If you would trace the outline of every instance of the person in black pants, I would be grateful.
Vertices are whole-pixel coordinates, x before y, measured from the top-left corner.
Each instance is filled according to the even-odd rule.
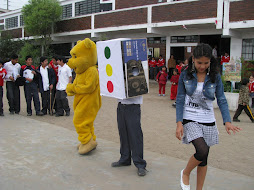
[[[14,114],[14,112],[17,114],[19,114],[20,110],[20,91],[19,86],[16,86],[15,83],[16,80],[19,76],[20,71],[21,67],[19,63],[18,62],[18,56],[15,54],[14,53],[11,57],[11,61],[5,63],[3,68],[6,70],[7,74],[5,77],[6,82],[7,100],[8,98],[9,108],[10,114]]]
[[[38,88],[37,86],[39,74],[37,73],[35,68],[32,64],[33,61],[31,56],[26,56],[26,65],[21,66],[21,70],[20,75],[26,79],[26,82],[24,86],[25,96],[26,101],[27,105],[27,116],[31,116],[32,115],[31,102],[33,98],[36,114],[38,116],[42,116],[43,114],[40,110],[40,104],[38,92]]]
[[[233,121],[236,122],[240,122],[240,120],[238,119],[239,115],[243,112],[241,111],[244,110],[252,122],[253,124],[254,122],[254,117],[251,110],[249,106],[249,91],[248,82],[249,82],[247,78],[243,78],[241,83],[242,85],[239,92],[238,109],[236,111],[234,116],[233,117]]]
[[[67,97],[66,88],[69,82],[70,84],[72,80],[72,73],[70,68],[66,63],[66,59],[62,56],[58,56],[57,58],[57,62],[59,66],[58,69],[58,81],[56,87],[56,95],[57,111],[55,117],[63,116],[65,111],[66,115],[66,116],[70,116],[70,109]]]
[[[45,57],[41,57],[40,60],[41,66],[38,67],[38,72],[40,73],[39,82],[39,89],[41,94],[42,104],[42,110],[41,110],[44,115],[46,115],[48,111],[51,114],[53,114],[52,109],[53,109],[52,104],[53,106],[53,98],[49,96],[51,95],[50,92],[52,92],[54,86],[56,82],[56,79],[55,74],[53,69],[48,67],[48,59]]]
[[[120,152],[121,156],[118,162],[112,162],[111,166],[114,167],[128,166],[131,165],[131,157],[134,164],[138,169],[138,176],[146,176],[146,162],[143,158],[143,136],[140,119],[141,119],[141,114],[140,105],[143,101],[143,96],[137,96],[139,97],[125,99],[123,100],[119,100],[117,111],[117,120],[120,139]]]

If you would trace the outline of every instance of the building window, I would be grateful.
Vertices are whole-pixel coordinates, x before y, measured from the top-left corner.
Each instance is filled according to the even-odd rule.
[[[149,37],[151,38],[147,38],[148,45],[149,44],[155,44],[166,43],[166,38],[164,37]]]
[[[172,36],[171,39],[171,43],[198,43],[199,41],[199,36]]]
[[[70,4],[62,6],[62,19],[68,18],[72,17],[72,4]]]
[[[23,15],[20,15],[20,26],[24,26],[24,19]]]
[[[254,60],[254,39],[243,39],[242,50],[242,57],[246,60]]]
[[[100,11],[102,12],[107,11],[111,11],[112,9],[112,3],[108,3],[104,4],[100,4]]]
[[[100,12],[100,0],[85,0],[87,1],[76,2],[75,5],[75,16],[77,16],[89,14]]]
[[[4,25],[0,25],[0,30],[4,30]]]
[[[5,25],[6,29],[17,27],[18,27],[18,16],[14,16],[16,17],[13,17],[5,19]]]

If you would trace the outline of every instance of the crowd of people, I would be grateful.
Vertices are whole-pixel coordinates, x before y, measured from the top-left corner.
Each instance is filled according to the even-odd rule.
[[[3,103],[3,87],[4,79],[6,82],[6,94],[9,106],[9,110],[10,114],[20,114],[20,86],[24,86],[24,91],[27,108],[27,116],[32,116],[32,99],[34,106],[36,116],[42,116],[48,114],[53,115],[53,113],[57,117],[65,115],[68,116],[70,115],[70,110],[66,92],[65,91],[67,84],[72,82],[72,71],[66,63],[66,59],[62,56],[54,56],[49,64],[47,57],[40,57],[40,64],[37,68],[33,64],[33,59],[30,55],[26,56],[25,60],[26,64],[21,66],[18,62],[18,56],[13,54],[10,61],[5,63],[0,59],[0,116],[4,116]],[[40,102],[39,93],[41,94],[41,100]]]
[[[182,189],[186,190],[190,190],[190,174],[197,166],[197,189],[202,189],[204,184],[207,171],[207,163],[210,147],[218,143],[218,131],[213,108],[213,102],[216,97],[223,119],[223,123],[228,134],[239,132],[241,128],[237,127],[232,124],[227,102],[224,92],[221,77],[217,69],[218,65],[212,49],[208,44],[198,44],[193,51],[193,56],[187,60],[176,63],[172,54],[168,62],[168,73],[164,60],[161,55],[157,62],[153,56],[149,62],[150,70],[150,77],[158,82],[159,86],[159,95],[165,96],[165,87],[167,80],[171,80],[171,91],[170,100],[176,100],[176,131],[175,136],[185,144],[192,143],[196,151],[190,158],[185,168],[180,172],[180,184]],[[10,62],[4,63],[0,60],[0,113],[3,117],[3,80],[6,80],[6,88],[10,114],[19,114],[20,110],[20,91],[19,86],[24,85],[24,90],[27,107],[27,116],[32,116],[31,102],[33,98],[36,115],[40,116],[53,113],[55,108],[55,116],[70,116],[70,110],[66,92],[65,92],[67,84],[72,82],[72,74],[71,70],[67,64],[65,58],[61,56],[53,57],[52,61],[48,64],[48,60],[45,56],[40,58],[40,65],[36,69],[33,65],[33,60],[31,56],[26,57],[26,65],[21,66],[18,62],[18,55],[13,55]],[[143,158],[143,135],[141,127],[141,121],[140,106],[143,102],[143,96],[121,100],[118,100],[117,117],[121,147],[120,149],[121,157],[117,162],[113,162],[111,166],[115,167],[130,166],[131,158],[138,169],[138,176],[146,176],[146,162]],[[249,96],[252,96],[252,108],[254,97],[254,77],[251,75],[249,81],[243,78],[239,97],[238,108],[233,118],[233,121],[239,122],[238,117],[244,108],[253,123],[254,118],[249,108]],[[38,89],[41,94],[42,104],[42,110],[38,93]]]

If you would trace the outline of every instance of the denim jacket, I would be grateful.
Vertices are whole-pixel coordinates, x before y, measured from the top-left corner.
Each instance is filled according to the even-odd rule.
[[[223,120],[223,123],[227,122],[231,122],[231,118],[230,115],[226,98],[224,94],[224,90],[220,74],[217,74],[216,77],[215,83],[212,83],[210,79],[209,75],[206,75],[203,88],[203,95],[208,99],[214,101],[216,96],[217,99],[217,103],[221,112]],[[191,78],[187,75],[187,71],[186,70],[181,73],[179,80],[178,86],[178,90],[176,104],[176,122],[181,121],[182,123],[183,119],[183,111],[185,102],[185,98],[186,94],[190,96],[192,96],[192,95],[196,89],[197,85],[197,77],[196,73],[193,73],[193,78]]]

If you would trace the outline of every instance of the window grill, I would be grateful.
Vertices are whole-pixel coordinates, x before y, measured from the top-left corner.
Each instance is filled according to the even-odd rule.
[[[5,25],[6,29],[18,27],[18,16],[14,16],[16,17],[6,18],[5,21]]]
[[[68,18],[72,17],[72,4],[70,4],[62,6],[62,19]]]
[[[243,39],[242,48],[242,57],[246,60],[254,60],[254,39]]]
[[[98,12],[100,12],[100,0],[84,0],[86,1],[76,2],[75,5],[75,16],[86,15],[86,14],[90,14]]]

